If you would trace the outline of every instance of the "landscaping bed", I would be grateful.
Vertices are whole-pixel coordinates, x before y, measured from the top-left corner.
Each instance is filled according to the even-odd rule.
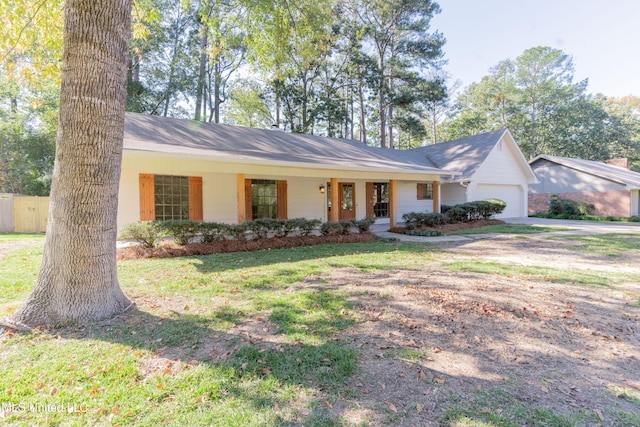
[[[375,239],[374,235],[370,233],[360,233],[356,234],[337,234],[325,236],[318,236],[314,235],[302,236],[275,237],[262,239],[240,240],[224,240],[208,243],[192,243],[182,246],[173,243],[169,243],[155,248],[144,248],[140,246],[132,246],[119,249],[117,254],[118,260],[149,258],[166,258],[184,256],[195,256],[235,252],[242,252],[310,246],[321,244],[366,242]]]
[[[481,219],[482,220],[477,220],[440,225],[435,225],[431,227],[421,227],[413,228],[413,230],[421,230],[425,231],[430,230],[434,230],[439,231],[444,234],[460,230],[464,230],[483,227],[491,225],[505,224],[503,220],[491,219],[487,220]],[[411,228],[405,227],[392,227],[389,231],[394,233],[403,234]]]

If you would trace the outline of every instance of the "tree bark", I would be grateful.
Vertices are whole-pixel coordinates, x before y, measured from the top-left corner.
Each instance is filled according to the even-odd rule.
[[[360,77],[357,82],[358,97],[359,105],[359,111],[360,133],[360,140],[363,144],[367,145],[366,119],[364,93],[363,89],[362,80]]]
[[[195,121],[201,121],[203,116],[202,111],[202,105],[205,98],[205,85],[207,61],[208,57],[206,50],[208,43],[208,36],[207,29],[203,27],[203,33],[201,37],[201,46],[200,55],[198,76],[196,92],[196,100]],[[206,114],[203,115],[206,119]]]
[[[42,264],[34,289],[23,307],[16,312],[12,320],[28,326],[52,326],[67,322],[84,323],[111,317],[126,310],[131,304],[119,287],[116,268],[117,208],[118,191],[121,167],[131,6],[131,0],[67,0],[65,8],[64,40],[59,122],[48,225]]]

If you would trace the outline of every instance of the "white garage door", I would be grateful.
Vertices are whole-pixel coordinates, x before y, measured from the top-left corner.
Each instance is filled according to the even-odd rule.
[[[492,198],[499,199],[505,201],[507,205],[502,214],[497,216],[497,218],[523,217],[525,197],[521,186],[517,185],[482,184],[479,184],[474,190],[472,196],[473,200],[482,200]]]

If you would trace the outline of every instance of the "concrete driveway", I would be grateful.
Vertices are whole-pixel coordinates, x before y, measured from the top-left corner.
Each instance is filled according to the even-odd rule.
[[[623,223],[588,221],[561,220],[525,217],[527,218],[501,218],[507,223],[562,228],[566,230],[540,233],[538,235],[585,235],[594,234],[627,233],[640,234],[640,223]],[[380,224],[371,227],[371,231],[379,237],[411,242],[434,242],[455,241],[476,240],[480,238],[490,238],[496,236],[505,236],[505,234],[499,233],[492,233],[428,237],[420,236],[413,236],[387,232],[388,225]]]

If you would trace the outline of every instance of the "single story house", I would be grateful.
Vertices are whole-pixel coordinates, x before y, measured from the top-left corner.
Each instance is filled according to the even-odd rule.
[[[356,141],[210,123],[197,123],[187,120],[126,113],[122,167],[119,195],[118,226],[142,220],[165,219],[188,219],[238,224],[259,217],[292,218],[300,217],[332,221],[373,216],[377,223],[395,226],[407,212],[439,212],[441,203],[450,204],[498,197],[508,202],[504,216],[517,217],[526,216],[526,187],[536,179],[509,132],[503,130],[414,150],[393,150],[370,147]]]
[[[375,216],[379,223],[397,224],[404,213],[415,211],[439,211],[439,182],[442,176],[452,176],[452,172],[446,171],[415,159],[400,159],[390,155],[392,150],[381,150],[353,141],[271,130],[257,129],[130,113],[126,113],[121,177],[119,191],[118,226],[142,220],[167,219],[188,219],[227,223],[239,223],[259,217],[290,218],[300,217],[330,221]]]
[[[506,202],[506,208],[499,218],[528,217],[528,186],[537,182],[535,175],[511,134],[506,128],[494,131],[406,151],[407,156],[419,158],[438,168],[457,171],[454,177],[443,177],[441,181],[441,204],[450,205],[492,198],[500,199]]]
[[[591,202],[595,207],[594,214],[600,216],[628,217],[639,215],[640,209],[640,173],[629,170],[630,162],[626,159],[613,159],[606,163],[573,158],[545,155],[539,155],[530,161],[530,165],[538,177],[540,183],[529,186],[529,213],[533,214],[547,211],[549,197],[553,195],[580,202]]]

